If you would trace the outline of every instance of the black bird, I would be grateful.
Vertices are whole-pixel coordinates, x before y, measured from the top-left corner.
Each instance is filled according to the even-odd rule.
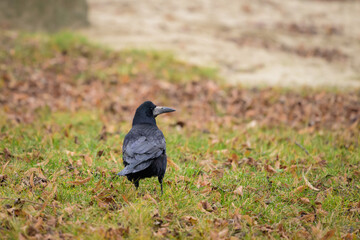
[[[163,193],[163,186],[162,184],[167,165],[166,144],[164,136],[161,130],[157,127],[155,118],[160,114],[175,111],[174,109],[166,107],[157,106],[150,101],[146,101],[137,108],[132,124],[132,128],[125,137],[123,144],[123,161],[125,168],[117,174],[120,176],[125,176],[138,188],[140,179],[148,178],[157,176],[161,187],[161,193]]]

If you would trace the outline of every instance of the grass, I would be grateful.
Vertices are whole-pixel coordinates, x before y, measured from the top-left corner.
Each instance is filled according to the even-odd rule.
[[[210,130],[209,134],[171,127],[171,118],[158,121],[166,136],[169,159],[174,163],[169,165],[165,180],[164,196],[160,195],[159,185],[155,178],[142,181],[138,191],[124,178],[115,177],[115,173],[121,169],[121,142],[130,126],[128,122],[104,123],[98,114],[93,112],[43,114],[43,118],[29,125],[10,125],[1,123],[1,140],[0,149],[8,149],[12,156],[2,162],[10,161],[2,174],[8,176],[1,186],[0,195],[7,198],[2,200],[2,234],[9,238],[17,238],[19,233],[32,236],[24,226],[36,225],[35,216],[53,216],[63,222],[52,227],[53,231],[65,232],[81,238],[95,239],[104,237],[107,229],[123,229],[124,234],[133,239],[150,238],[156,233],[172,238],[207,238],[211,235],[226,230],[226,236],[235,236],[240,238],[265,237],[267,233],[260,227],[268,226],[271,235],[278,238],[282,235],[276,229],[280,224],[287,235],[294,236],[302,229],[319,227],[322,235],[335,228],[337,237],[359,227],[359,212],[351,211],[360,198],[359,183],[359,148],[344,148],[344,138],[331,133],[300,134],[290,129],[266,129],[251,128],[240,132],[227,129]],[[40,203],[47,200],[49,194],[56,199],[41,212],[33,203],[25,202],[21,208],[25,215],[33,217],[8,216],[5,203],[10,205],[18,198]],[[40,169],[46,179],[46,184],[37,181],[39,174],[35,173],[32,187],[29,169]],[[306,186],[301,173],[311,167],[307,177],[320,191],[315,191]],[[106,141],[98,139],[103,125],[110,126],[114,133],[108,134]],[[89,177],[89,182],[77,185],[70,182]],[[298,142],[308,150],[309,156],[293,142]],[[241,195],[233,192],[240,186],[244,187]],[[84,158],[86,154],[92,161],[90,166]],[[266,165],[271,165],[275,171],[266,171]],[[47,231],[45,227],[35,231],[42,233]],[[240,216],[239,227],[233,222]],[[245,163],[251,158],[255,163]],[[99,158],[99,151],[105,151]],[[311,231],[316,238],[316,230]]]
[[[105,106],[101,101],[98,108],[78,108],[74,110],[38,108],[32,113],[33,121],[16,121],[14,117],[9,117],[12,105],[1,105],[0,114],[0,162],[2,166],[0,176],[0,234],[6,239],[58,238],[73,239],[117,239],[123,237],[131,239],[166,238],[175,239],[250,239],[257,238],[326,239],[343,237],[349,239],[359,237],[360,197],[360,167],[359,126],[336,130],[321,129],[309,131],[297,130],[288,126],[262,127],[241,121],[224,121],[222,125],[206,121],[199,129],[186,120],[183,127],[177,120],[188,118],[187,113],[180,111],[157,118],[158,125],[164,132],[167,142],[168,166],[164,181],[164,194],[160,196],[160,187],[156,178],[142,180],[138,192],[129,180],[115,175],[123,168],[121,148],[123,139],[131,127],[130,121],[125,115],[132,114],[131,110],[116,112],[121,116],[111,117],[103,114]],[[135,77],[165,80],[174,83],[218,78],[213,69],[195,67],[179,61],[170,54],[135,50],[116,52],[94,45],[83,38],[69,33],[62,33],[51,36],[7,33],[1,39],[2,47],[5,51],[0,51],[0,88],[6,88],[8,79],[15,82],[27,77],[5,62],[17,63],[30,71],[44,68],[49,72],[63,76],[70,81],[81,82],[96,79],[106,84],[116,74],[123,87]],[[42,65],[60,57],[76,59],[70,64],[77,64],[78,58],[93,62],[85,69],[73,69],[66,60],[60,65]],[[69,69],[76,74],[67,74]]]
[[[134,49],[127,49],[119,52],[115,52],[103,46],[92,43],[85,38],[71,32],[62,32],[51,35],[47,35],[24,33],[12,33],[6,32],[1,34],[2,40],[2,48],[8,50],[0,53],[0,59],[14,58],[30,67],[43,67],[46,60],[62,56],[66,56],[69,58],[90,58],[94,67],[87,69],[83,69],[74,80],[79,81],[85,80],[91,76],[106,81],[113,78],[114,75],[119,75],[126,80],[130,78],[145,75],[149,77],[155,78],[172,82],[177,82],[198,81],[204,79],[212,79],[221,82],[216,69],[207,67],[200,67],[191,65],[177,59],[171,52],[161,51],[149,51]]]

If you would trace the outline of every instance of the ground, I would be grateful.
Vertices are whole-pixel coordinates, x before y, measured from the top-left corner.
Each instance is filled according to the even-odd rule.
[[[116,52],[90,43],[86,38],[67,32],[50,36],[4,31],[0,33],[0,66],[0,233],[4,239],[197,239],[332,239],[355,239],[360,237],[360,150],[359,146],[360,122],[360,94],[355,90],[346,91],[297,89],[241,88],[222,81],[213,69],[194,66],[180,61],[167,53],[153,51],[133,50]],[[115,175],[123,168],[121,147],[125,135],[131,127],[131,121],[136,108],[142,102],[149,99],[157,104],[172,107],[178,111],[157,118],[158,126],[164,133],[167,142],[168,166],[164,181],[164,194],[160,195],[160,188],[156,178],[141,181],[138,191],[126,178]]]
[[[251,86],[274,86],[297,87],[301,86],[351,88],[360,86],[360,34],[359,1],[293,0],[289,1],[275,0],[236,1],[232,0],[221,1],[199,0],[167,1],[155,0],[137,1],[123,0],[109,1],[89,0],[89,20],[92,26],[82,32],[91,38],[115,49],[136,47],[151,49],[169,50],[174,52],[185,61],[205,66],[213,66],[219,68],[222,77],[228,82]]]

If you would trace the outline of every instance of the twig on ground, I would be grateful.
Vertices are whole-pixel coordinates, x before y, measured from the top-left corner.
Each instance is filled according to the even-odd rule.
[[[311,154],[299,143],[295,141],[295,144],[299,147],[304,151],[305,151],[306,154],[309,155]]]

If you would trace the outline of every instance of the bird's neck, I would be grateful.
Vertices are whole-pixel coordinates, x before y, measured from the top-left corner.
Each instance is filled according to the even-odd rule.
[[[133,126],[143,124],[145,124],[156,125],[156,121],[155,118],[147,117],[137,117],[136,114],[133,120],[132,125]]]

